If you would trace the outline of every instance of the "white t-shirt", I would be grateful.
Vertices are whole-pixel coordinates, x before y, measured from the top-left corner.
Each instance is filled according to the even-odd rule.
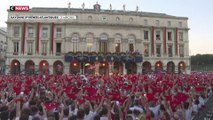
[[[95,112],[90,111],[89,114],[84,116],[84,120],[93,120],[95,116],[97,113]]]
[[[196,113],[198,113],[199,108],[198,105],[194,104],[192,106],[192,111]]]
[[[100,120],[108,120],[108,117],[101,117]]]
[[[158,118],[160,107],[160,105],[158,105],[154,107],[149,107],[149,108],[154,114],[154,120],[157,120]]]
[[[131,111],[136,110],[140,111],[141,113],[145,111],[140,107],[138,106],[134,106],[129,108]]]
[[[191,117],[192,111],[192,107],[186,110],[185,111],[185,120],[191,120],[192,116]]]

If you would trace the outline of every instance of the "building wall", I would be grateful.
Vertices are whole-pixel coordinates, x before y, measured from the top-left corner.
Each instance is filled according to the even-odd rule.
[[[6,31],[5,31],[1,29],[0,30],[0,74],[3,74],[5,70],[5,62],[6,56],[7,42],[7,35]]]
[[[187,19],[189,18],[161,15],[163,16],[157,16],[150,14],[142,16],[143,15],[133,15],[130,13],[119,14],[107,12],[100,13],[88,12],[81,11],[72,13],[72,12],[67,13],[67,12],[62,13],[54,12],[56,13],[42,12],[33,12],[33,10],[29,12],[8,12],[8,19],[7,23],[8,27],[8,39],[9,37],[8,46],[7,55],[8,58],[6,62],[8,72],[10,69],[10,65],[12,60],[17,59],[21,64],[21,69],[24,69],[25,62],[28,60],[34,60],[37,69],[40,61],[46,59],[49,63],[51,70],[53,63],[57,60],[61,60],[65,66],[65,70],[70,63],[65,63],[63,59],[64,59],[64,54],[68,52],[73,51],[73,44],[72,39],[74,34],[77,34],[79,37],[79,43],[77,47],[77,51],[87,51],[86,39],[86,35],[90,32],[93,36],[93,43],[91,51],[99,52],[99,42],[101,34],[106,34],[108,39],[109,52],[115,52],[115,38],[116,34],[121,35],[121,52],[125,52],[128,51],[128,40],[129,36],[134,36],[135,40],[134,44],[135,50],[143,54],[145,49],[144,44],[149,44],[149,57],[143,56],[143,61],[150,61],[153,70],[157,61],[161,61],[163,64],[163,69],[166,69],[168,61],[173,61],[175,65],[175,71],[179,70],[178,69],[178,65],[182,60],[186,65],[186,71],[190,70],[189,51],[188,26]],[[47,20],[13,19],[9,18],[12,16],[33,16],[74,16],[77,18],[75,19],[66,20],[62,19],[51,20]],[[180,55],[175,55],[175,40],[174,36],[176,27],[179,32],[183,32],[183,41],[178,41],[178,46],[183,44],[184,48],[184,56],[180,58]],[[22,27],[23,22],[26,22],[26,31],[29,26],[33,27],[34,35],[29,38],[26,32],[25,49],[25,54],[21,53],[21,46],[22,36],[21,34],[23,30]],[[50,29],[53,22],[54,24],[54,48],[56,48],[56,43],[60,42],[62,45],[61,56],[56,56],[56,49],[54,49],[53,54],[49,51],[50,47],[50,36],[51,32]],[[161,31],[161,40],[157,41],[154,34],[154,49],[155,53],[153,56],[150,51],[151,49],[151,28],[154,27],[155,31]],[[167,53],[164,53],[164,37],[163,37],[165,27],[167,32],[172,32],[172,39],[170,42],[167,38]],[[40,36],[39,53],[36,52],[36,45],[37,35],[36,28],[38,21],[40,24]],[[47,55],[41,55],[42,47],[41,42],[47,41]],[[27,55],[27,51],[28,47],[27,44],[29,41],[33,43],[33,55]],[[19,51],[18,55],[13,55],[14,49],[14,41],[19,42]],[[42,38],[42,28],[47,26],[48,30],[48,38]],[[156,57],[156,44],[161,45],[161,57]],[[19,25],[20,31],[19,37],[14,37],[14,27]],[[62,36],[59,38],[56,37],[56,28],[62,27]],[[168,45],[173,45],[173,56],[171,57],[168,56]],[[144,39],[144,31],[148,31],[148,40]],[[141,68],[143,63],[138,63],[139,68],[138,66],[138,72],[142,72]],[[169,25],[168,20],[171,24]],[[168,36],[168,33],[165,34]],[[64,72],[68,72],[67,70]]]

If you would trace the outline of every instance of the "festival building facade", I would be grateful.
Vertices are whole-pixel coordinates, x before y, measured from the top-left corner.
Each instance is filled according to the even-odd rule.
[[[124,5],[122,10],[112,10],[111,5],[108,10],[104,9],[101,9],[101,5],[95,4],[93,9],[86,9],[82,4],[82,8],[71,8],[69,5],[68,8],[32,8],[28,11],[22,12],[8,11],[7,29],[8,33],[8,44],[6,66],[7,73],[15,74],[24,72],[30,74],[40,72],[47,72],[55,74],[68,73],[74,74],[78,73],[93,74],[109,74],[118,73],[122,74],[147,72],[149,71],[164,70],[170,73],[179,72],[186,72],[190,71],[189,41],[188,36],[188,29],[187,17],[181,17],[173,16],[162,13],[156,13],[142,12],[137,9],[134,11],[126,11]]]

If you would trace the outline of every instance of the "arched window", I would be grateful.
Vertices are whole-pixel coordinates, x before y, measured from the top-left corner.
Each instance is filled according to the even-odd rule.
[[[72,36],[71,40],[73,49],[73,52],[77,52],[78,50],[79,36],[77,33],[74,33]]]
[[[94,39],[93,34],[90,33],[86,35],[87,49],[88,52],[91,52],[92,51],[93,41]]]
[[[105,34],[101,34],[99,44],[99,52],[107,52],[108,50],[108,36]]]
[[[128,39],[129,49],[130,52],[134,52],[134,51],[135,37],[132,35],[130,35]]]
[[[117,34],[116,33],[114,42],[115,46],[115,52],[120,52],[121,44],[121,35]]]

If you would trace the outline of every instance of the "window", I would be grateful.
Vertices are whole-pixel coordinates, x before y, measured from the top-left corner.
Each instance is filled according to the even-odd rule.
[[[115,52],[120,52],[120,43],[116,43],[115,46]]]
[[[144,25],[148,25],[147,19],[144,20]]]
[[[144,31],[144,39],[147,40],[148,40],[148,31]]]
[[[134,52],[134,48],[135,38],[134,36],[129,36],[128,40],[129,46],[129,50],[130,52]]]
[[[73,48],[73,52],[77,52],[78,48],[79,39],[79,35],[77,34],[73,34],[72,37],[71,42],[72,40]]]
[[[46,55],[47,53],[47,42],[42,42],[42,55]]]
[[[167,24],[168,27],[171,27],[171,21],[168,21]]]
[[[180,57],[184,57],[184,45],[179,45],[179,53]]]
[[[14,37],[19,37],[20,35],[20,27],[19,26],[15,26],[14,29],[13,33],[14,31]]]
[[[173,51],[172,53],[173,49],[172,45],[169,45],[168,48],[168,56],[171,57],[173,56]]]
[[[88,20],[92,20],[92,16],[88,16]]]
[[[19,51],[19,42],[14,42],[14,53],[18,53]]]
[[[56,43],[56,55],[61,55],[61,43]]]
[[[179,41],[183,41],[183,32],[179,32]]]
[[[149,57],[149,44],[144,44],[144,55],[145,57]]]
[[[108,39],[107,35],[103,34],[102,34],[100,38],[99,47],[99,52],[107,52],[108,50]]]
[[[42,36],[43,38],[47,38],[48,36],[48,28],[47,27],[43,27],[42,30]]]
[[[118,17],[116,17],[116,21],[120,21],[120,18]]]
[[[27,45],[27,53],[28,55],[32,55],[33,51],[33,46],[32,42],[28,42]]]
[[[28,37],[31,38],[32,38],[34,34],[33,29],[33,27],[28,27]]]
[[[120,35],[116,35],[115,38],[115,52],[120,52],[120,48],[121,44],[120,46],[121,40],[121,36]]]
[[[61,38],[62,36],[62,29],[63,28],[60,27],[56,28],[56,36],[57,38]]]
[[[172,38],[172,32],[168,32],[168,40],[170,40],[171,42]]]
[[[156,20],[156,26],[160,26],[160,21],[158,20]]]
[[[156,31],[156,40],[160,40],[161,39],[160,32],[161,31]]]
[[[91,52],[93,43],[93,35],[91,34],[87,34],[86,38],[87,44],[87,51],[90,52]]]
[[[102,16],[102,21],[107,21],[107,17],[106,16]]]
[[[179,22],[179,27],[182,27],[182,22]]]
[[[8,50],[7,49],[6,45],[5,47],[4,45],[4,51]]]
[[[156,53],[157,57],[161,57],[161,45],[156,45]]]
[[[130,52],[134,52],[134,44],[130,43],[129,46],[129,50]]]
[[[128,19],[130,20],[128,21],[133,22],[133,18],[132,17]]]

